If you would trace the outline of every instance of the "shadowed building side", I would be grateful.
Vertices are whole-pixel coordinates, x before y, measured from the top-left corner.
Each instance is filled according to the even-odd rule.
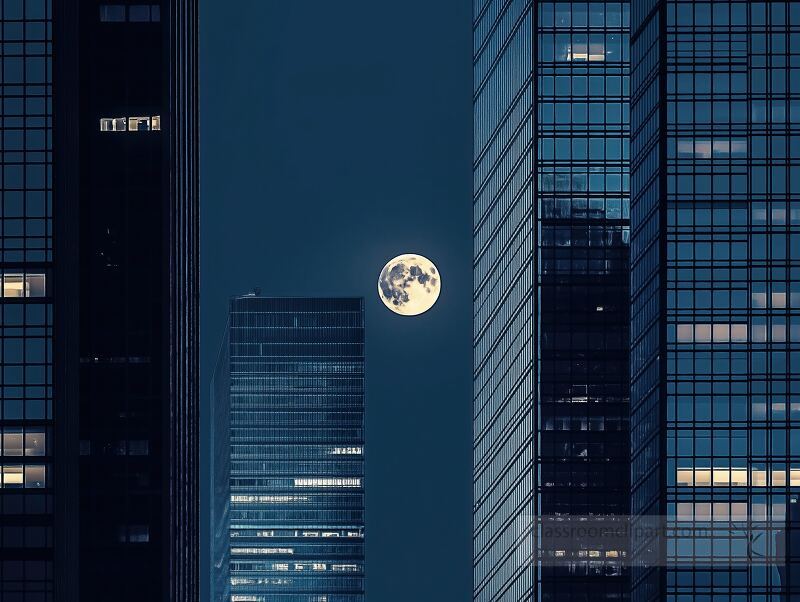
[[[48,601],[141,600],[193,602],[198,599],[197,197],[196,4],[188,0],[119,4],[90,1],[7,0],[0,9],[3,28],[3,190],[0,315],[3,338],[0,497],[3,540],[0,544],[0,599]],[[148,576],[128,587],[132,575]]]
[[[549,601],[626,600],[627,591],[626,547],[589,540],[547,543],[536,539],[540,516],[626,516],[629,508],[628,385],[629,328],[628,41],[629,4],[625,2],[570,3],[478,0],[474,4],[474,448],[474,600],[485,601],[540,599]]]

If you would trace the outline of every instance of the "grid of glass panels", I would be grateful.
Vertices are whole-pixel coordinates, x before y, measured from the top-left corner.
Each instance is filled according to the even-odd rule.
[[[485,0],[474,2],[474,231],[474,308],[473,312],[474,370],[473,528],[474,596],[475,601],[530,599],[535,584],[531,523],[534,494],[534,340],[533,105],[532,57],[534,12],[530,0]]]
[[[616,562],[608,560],[625,550],[581,550],[604,555],[600,562],[579,561],[557,570],[539,571],[534,560],[534,517],[543,514],[626,514],[628,506],[627,447],[628,385],[628,7],[628,2],[483,2],[474,4],[474,418],[474,599],[527,599],[537,593],[545,599],[585,600],[600,593],[611,600],[623,598],[627,579]]]
[[[5,0],[0,7],[0,54],[2,61],[0,100],[0,189],[0,281],[3,287],[0,296],[0,426],[0,549],[4,550],[0,566],[0,599],[18,602],[40,602],[53,600],[53,551],[51,479],[52,391],[52,310],[49,287],[52,257],[51,222],[51,143],[52,137],[51,6],[48,0]]]
[[[628,448],[629,318],[629,4],[625,2],[538,2],[536,80],[536,115],[537,255],[538,342],[537,381],[539,395],[537,513],[543,516],[627,516],[629,507]],[[543,549],[540,554],[564,559],[558,567],[542,566],[539,575],[541,600],[624,600],[628,590],[628,576],[621,564],[628,550],[587,539],[573,549]]]
[[[751,599],[778,597],[782,587],[778,566],[740,566],[734,561],[754,553],[769,556],[775,552],[775,534],[769,531],[756,543],[735,522],[748,514],[756,522],[772,519],[783,526],[789,491],[800,484],[800,353],[800,289],[791,290],[800,284],[800,202],[795,198],[800,189],[800,44],[800,6],[795,2],[721,2],[712,4],[669,3],[666,9],[667,139],[667,512],[681,519],[718,525],[710,537],[668,541],[668,559],[695,562],[667,570],[667,599],[675,599],[683,592],[711,592],[728,600],[744,593]],[[706,566],[710,561],[730,558],[735,566]]]
[[[662,19],[655,0],[635,0],[631,7],[631,266],[631,358],[631,401],[630,424],[631,458],[631,517],[635,528],[630,551],[634,564],[631,570],[631,601],[636,602],[661,598],[663,587],[663,576],[660,566],[639,566],[640,559],[649,554],[660,555],[664,542],[658,533],[637,528],[650,522],[646,515],[659,516],[665,514],[662,485],[664,470],[662,423],[663,396],[665,392],[663,350],[664,339],[663,312],[665,290],[663,265],[662,198],[665,178],[662,167],[663,145],[662,72],[659,68],[661,51],[659,29]]]
[[[257,602],[364,602],[364,332],[363,299],[262,298],[250,296],[232,299],[229,326],[230,412],[230,599]]]
[[[800,592],[797,580],[786,591],[787,564],[782,555],[791,497],[800,485],[800,287],[800,202],[800,4],[796,2],[665,2],[660,27],[664,92],[661,175],[665,180],[660,202],[665,220],[659,228],[666,254],[660,259],[664,290],[665,401],[663,498],[670,525],[702,528],[702,534],[683,535],[667,530],[664,599],[675,601],[713,595],[714,600],[783,600]]]

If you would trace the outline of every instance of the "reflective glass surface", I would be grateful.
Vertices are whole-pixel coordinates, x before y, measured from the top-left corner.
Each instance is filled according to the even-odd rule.
[[[0,450],[0,600],[45,602],[53,600],[52,399],[52,343],[53,327],[50,279],[52,272],[52,9],[49,1],[6,0],[0,7],[2,69],[0,75],[0,273],[2,280],[0,304],[0,431],[3,440]]]
[[[475,351],[474,444],[474,579],[476,600],[622,600],[626,597],[628,577],[620,562],[628,550],[586,543],[573,554],[557,547],[536,547],[537,517],[562,515],[585,516],[626,515],[628,510],[629,252],[628,2],[487,2],[474,5],[475,158],[474,167],[474,347]]]
[[[217,498],[218,518],[229,523],[229,553],[219,550],[215,561],[221,571],[228,561],[231,599],[259,602],[364,602],[364,339],[363,300],[357,299],[264,298],[247,296],[232,299],[229,325],[214,384],[217,413],[215,439],[218,474],[229,473],[229,500]],[[218,528],[217,545],[226,544],[222,527]],[[228,403],[229,416],[218,405]],[[225,496],[224,483],[219,483],[219,493]],[[217,584],[220,592],[228,589],[227,584]]]
[[[634,2],[632,146],[633,150],[632,262],[633,342],[633,500],[635,513],[667,515],[670,526],[703,527],[693,535],[668,529],[660,541],[638,542],[662,550],[666,568],[641,571],[634,583],[634,599],[694,600],[713,595],[713,600],[786,600],[798,595],[799,580],[788,580],[796,554],[786,554],[786,527],[792,528],[792,498],[800,484],[800,299],[800,205],[796,199],[800,188],[800,77],[800,5],[796,2],[672,2]]]

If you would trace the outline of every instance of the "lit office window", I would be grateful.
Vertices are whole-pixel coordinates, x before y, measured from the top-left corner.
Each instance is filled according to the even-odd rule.
[[[100,130],[104,132],[143,131],[155,131],[160,130],[160,115],[153,116],[140,116],[120,117],[100,118]]]
[[[22,488],[24,485],[24,480],[23,465],[2,465],[2,488]]]
[[[150,131],[150,116],[132,116],[128,118],[128,131]]]
[[[27,429],[24,438],[26,456],[44,456],[46,452],[46,440],[44,430],[33,430]]]
[[[23,445],[23,433],[21,428],[8,428],[8,427],[3,430],[2,441],[2,456],[22,456],[24,452]]]
[[[25,429],[24,433],[22,427],[6,427],[2,429],[2,450],[1,452],[3,456],[44,456],[46,452],[45,437],[45,432],[41,429]]]
[[[1,486],[4,488],[44,488],[46,485],[46,467],[42,465],[2,465],[2,482]]]
[[[9,298],[45,297],[45,275],[41,273],[30,273],[26,274],[18,273],[6,273],[2,275],[2,297]]]
[[[44,465],[26,465],[24,469],[25,479],[25,488],[42,488],[46,485],[45,480],[46,470]]]
[[[606,57],[605,52],[605,45],[601,42],[578,42],[573,44],[569,60],[574,61],[604,61]]]
[[[294,487],[314,487],[357,488],[361,486],[361,478],[296,478],[294,481]]]
[[[106,131],[127,131],[127,117],[118,117],[116,118],[100,118],[100,130],[105,132]]]
[[[678,468],[676,475],[676,482],[677,486],[714,487],[762,487],[777,486],[782,487],[789,485],[794,487],[800,485],[800,468],[764,470],[758,469],[716,467],[712,468]]]

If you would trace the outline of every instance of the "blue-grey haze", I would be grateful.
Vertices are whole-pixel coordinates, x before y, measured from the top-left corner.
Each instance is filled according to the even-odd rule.
[[[259,285],[264,295],[364,296],[366,317],[367,591],[370,599],[386,602],[469,600],[471,588],[471,162],[471,5],[461,0],[389,2],[219,2],[207,0],[201,5],[202,345],[204,432],[208,435],[208,385],[225,324],[228,298]],[[420,252],[434,261],[442,274],[442,293],[434,309],[416,318],[393,315],[380,303],[375,282],[385,261],[403,252]]]

